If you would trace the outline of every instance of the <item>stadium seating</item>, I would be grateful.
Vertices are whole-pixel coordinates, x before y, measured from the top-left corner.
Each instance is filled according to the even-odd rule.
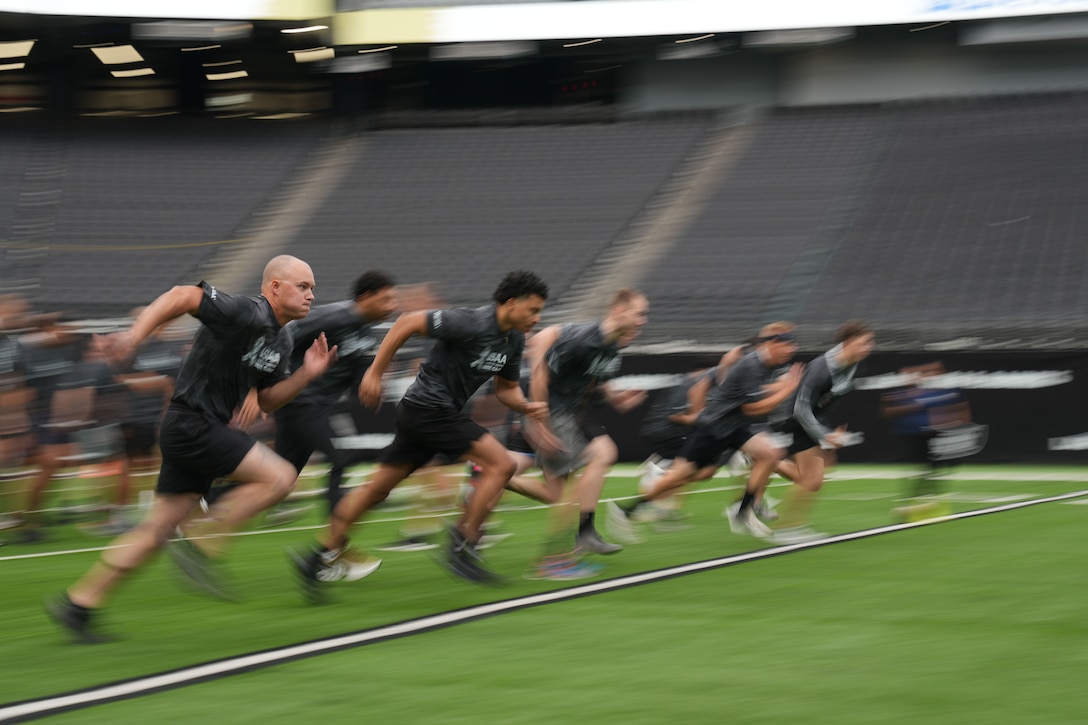
[[[250,122],[229,124],[189,119],[96,119],[49,125],[44,129],[5,127],[0,148],[26,146],[44,149],[36,160],[22,160],[26,179],[15,173],[25,198],[5,193],[2,210],[16,200],[19,223],[5,225],[3,237],[11,251],[25,241],[19,227],[48,229],[48,236],[37,235],[29,240],[45,245],[31,268],[17,271],[39,279],[34,301],[44,309],[65,310],[76,316],[117,315],[147,301],[177,282],[197,282],[202,265],[222,246],[235,238],[243,224],[293,172],[319,139],[317,127]],[[46,203],[34,203],[35,174],[45,177]]]
[[[910,348],[969,335],[994,344],[1028,347],[1088,339],[1088,259],[1084,255],[1085,214],[1088,96],[1075,93],[775,110],[751,120],[745,144],[663,259],[638,280],[654,309],[642,341],[692,340],[717,345],[745,339],[766,320],[797,319],[805,347],[822,347],[840,321],[861,316],[882,330],[882,343]],[[436,116],[432,128],[388,115],[349,148],[344,179],[321,189],[316,212],[284,249],[312,262],[319,284],[319,303],[342,298],[362,269],[384,268],[405,283],[432,281],[448,305],[486,301],[502,273],[520,267],[533,268],[551,284],[554,308],[618,244],[630,244],[632,227],[686,178],[692,159],[715,134],[712,114],[653,116],[577,124],[522,115],[508,125],[493,125],[502,115],[482,113]],[[345,138],[334,122],[272,123],[177,118],[136,120],[6,121],[0,132],[0,201],[1,283],[8,289],[36,280],[35,305],[85,316],[120,315],[175,283],[195,281],[213,258],[250,230],[332,138]],[[251,264],[246,289],[256,289],[260,272]]]
[[[881,126],[880,110],[869,107],[776,112],[758,122],[755,136],[739,160],[720,180],[701,213],[675,243],[667,261],[653,270],[640,284],[653,303],[653,317],[646,330],[646,339],[680,338],[713,341],[734,341],[747,338],[768,318],[772,302],[786,280],[796,259],[803,254],[834,210],[840,196],[849,190],[856,171],[870,153],[871,139]]]
[[[836,244],[836,252],[812,290],[801,322],[828,327],[847,317],[862,316],[893,331],[908,345],[958,336],[1014,340],[1024,347],[1068,340],[1085,332],[1084,311],[1088,302],[1088,258],[1085,254],[1086,219],[1082,205],[1088,188],[1088,168],[1074,160],[1088,157],[1088,98],[1081,94],[918,103],[887,108],[882,114],[888,119],[878,160],[861,195],[855,217]]]
[[[504,272],[521,267],[535,270],[550,284],[554,301],[560,299],[572,283],[625,228],[705,133],[711,119],[706,114],[670,119],[582,125],[555,125],[479,128],[383,130],[370,135],[347,180],[334,190],[294,250],[312,264],[323,292],[337,297],[347,292],[354,277],[368,267],[384,268],[405,282],[434,281],[449,304],[478,304],[487,300]]]

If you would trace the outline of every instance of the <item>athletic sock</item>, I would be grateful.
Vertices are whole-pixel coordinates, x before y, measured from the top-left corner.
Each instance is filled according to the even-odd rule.
[[[595,531],[594,520],[595,516],[595,512],[580,513],[579,522],[578,534],[582,534],[588,531],[590,532]]]
[[[738,515],[749,509],[753,506],[755,499],[755,493],[746,490],[741,500],[738,510]]]

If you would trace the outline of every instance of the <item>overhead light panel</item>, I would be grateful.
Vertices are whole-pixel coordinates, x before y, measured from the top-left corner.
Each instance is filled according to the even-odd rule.
[[[678,44],[682,44],[695,42],[708,39],[715,37],[716,33],[710,33],[698,36],[689,38],[675,40],[674,43]]]
[[[601,38],[597,38],[588,40],[564,44],[562,47],[567,48],[580,47],[598,43],[602,42],[604,40]]]
[[[112,76],[116,78],[129,78],[134,77],[154,75],[155,73],[153,69],[149,67],[145,67],[141,68],[124,70],[115,70],[111,71]]]
[[[383,46],[383,47],[367,49],[363,49],[356,51],[360,54],[378,53],[381,52],[390,51],[398,48],[398,46],[396,45]]]
[[[210,50],[217,49],[221,48],[222,46],[218,44],[212,44],[214,45],[209,45],[194,47],[181,48],[180,50],[183,52],[190,52]]]
[[[234,71],[219,73],[206,73],[206,79],[210,81],[225,80],[238,79],[248,77],[248,72],[244,70],[237,70],[239,71]]]
[[[0,64],[0,71],[20,70],[25,68],[25,62],[18,62],[14,63]]]
[[[319,48],[291,51],[294,56],[296,63],[307,63],[333,59],[335,55],[334,49],[326,47]]]
[[[27,40],[25,41],[0,42],[0,58],[21,58],[29,55],[36,40]]]
[[[91,50],[99,59],[104,65],[112,65],[142,62],[144,59],[132,45],[125,45],[121,46],[116,46],[93,48]]]

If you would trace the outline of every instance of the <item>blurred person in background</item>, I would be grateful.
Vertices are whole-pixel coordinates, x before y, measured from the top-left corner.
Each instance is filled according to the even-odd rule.
[[[63,459],[72,455],[75,450],[70,434],[74,427],[71,411],[56,405],[55,392],[70,375],[82,358],[87,340],[59,324],[59,314],[32,317],[33,329],[19,339],[27,385],[35,392],[28,409],[33,429],[28,461],[36,471],[27,492],[23,510],[15,515],[19,525],[15,540],[20,543],[35,543],[44,539],[44,528],[48,520],[43,510],[45,493],[61,466]]]
[[[155,477],[159,465],[158,432],[162,417],[168,405],[175,381],[191,342],[165,325],[153,331],[146,342],[140,346],[124,371],[116,376],[127,390],[127,406],[121,422],[121,431],[124,442],[124,452],[115,508],[110,518],[100,530],[100,534],[117,535],[131,528],[134,522],[130,520],[133,497],[141,492],[137,489],[153,490],[154,485],[141,485],[138,479]],[[133,310],[131,317],[136,320],[143,308]]]
[[[797,349],[794,324],[787,322],[777,322],[762,327],[753,349],[733,365],[723,380],[710,391],[694,430],[671,467],[650,492],[640,496],[624,509],[611,502],[609,509],[610,530],[616,538],[634,543],[641,538],[631,523],[638,520],[640,511],[651,502],[688,483],[708,477],[720,464],[724,454],[741,450],[752,460],[752,466],[743,496],[737,508],[727,508],[731,530],[761,538],[770,537],[771,529],[758,518],[754,505],[764,493],[768,480],[784,453],[770,434],[757,428],[775,408],[792,395],[800,381],[802,366],[796,363],[780,375],[780,369],[791,361]]]
[[[309,265],[294,257],[281,254],[266,265],[258,298],[227,294],[202,281],[199,285],[174,287],[149,304],[127,331],[110,336],[111,358],[127,360],[155,328],[188,313],[203,323],[177,378],[173,397],[160,429],[162,463],[154,501],[143,522],[108,546],[91,570],[59,596],[46,602],[50,617],[78,642],[93,643],[106,639],[97,631],[97,611],[116,587],[166,543],[179,524],[187,518],[216,477],[227,476],[246,483],[217,502],[209,512],[212,521],[206,528],[207,540],[181,542],[186,573],[211,593],[224,594],[215,570],[225,534],[250,517],[281,500],[293,488],[297,475],[294,466],[245,434],[229,427],[230,418],[250,387],[257,387],[262,410],[273,411],[288,402],[335,361],[335,352],[320,335],[310,348],[301,368],[290,374],[291,337],[281,329],[290,321],[307,315],[314,297],[314,280]]]
[[[28,304],[21,297],[14,295],[0,296],[0,481],[14,480],[23,474],[17,468],[24,463],[26,455],[32,444],[32,425],[28,407],[34,397],[34,390],[26,384],[26,357],[19,340],[19,334],[27,323]],[[22,518],[0,513],[0,531],[21,525]],[[4,495],[10,495],[14,492],[4,490]]]
[[[896,517],[910,521],[944,515],[948,510],[948,503],[943,499],[939,478],[960,457],[977,451],[985,441],[985,426],[972,426],[970,406],[959,390],[945,388],[938,383],[947,370],[940,361],[901,369],[900,374],[906,376],[906,385],[885,394],[882,400],[882,414],[892,420],[892,429],[902,445],[899,460],[916,468],[917,472],[911,479],[906,496],[907,504],[892,510]],[[943,434],[958,428],[968,432],[968,447],[958,454],[946,455],[935,450]]]
[[[584,561],[583,554],[615,554],[624,547],[604,540],[595,527],[595,515],[607,474],[617,458],[617,446],[594,417],[592,408],[602,400],[620,412],[626,412],[646,401],[645,390],[616,390],[607,382],[619,374],[621,350],[631,344],[648,320],[649,302],[642,293],[630,288],[623,288],[613,293],[606,316],[600,321],[548,327],[535,336],[530,347],[532,364],[530,390],[532,399],[547,402],[549,414],[545,421],[529,421],[526,435],[532,444],[542,431],[561,442],[558,451],[541,447],[536,455],[549,487],[556,492],[565,490],[564,500],[552,512],[545,552],[529,576],[534,579],[567,580],[595,576],[601,567]]]
[[[360,387],[360,398],[366,406],[376,407],[382,399],[382,377],[397,351],[414,335],[435,338],[434,344],[396,410],[394,441],[382,452],[381,463],[367,485],[356,488],[339,502],[327,527],[310,550],[291,552],[304,594],[311,601],[322,600],[321,582],[358,580],[374,570],[373,557],[348,547],[350,528],[407,477],[441,453],[450,461],[473,459],[482,469],[478,490],[460,520],[450,528],[444,563],[452,574],[475,583],[496,583],[501,578],[483,567],[477,551],[482,525],[517,466],[505,447],[484,428],[471,421],[463,408],[482,384],[493,377],[498,398],[511,409],[536,418],[547,415],[546,403],[528,401],[517,384],[525,336],[538,322],[548,294],[547,285],[532,272],[518,271],[507,274],[496,288],[490,304],[476,308],[424,310],[402,315],[386,336]]]
[[[875,335],[870,327],[859,321],[845,323],[838,331],[836,337],[837,345],[806,365],[800,383],[793,395],[784,402],[772,427],[775,432],[793,436],[786,453],[793,465],[789,476],[794,483],[783,505],[780,521],[776,527],[772,538],[776,543],[791,544],[817,540],[826,536],[808,526],[814,496],[823,485],[826,467],[834,461],[834,452],[848,442],[849,436],[845,425],[832,429],[830,419],[838,400],[853,389],[860,363],[868,357],[875,345]]]
[[[98,501],[91,506],[95,513],[105,512],[107,520],[85,527],[91,533],[103,533],[120,525],[123,506],[127,504],[128,492],[122,489],[123,443],[121,423],[127,409],[125,388],[116,375],[117,365],[107,360],[105,352],[105,338],[98,334],[85,337],[86,343],[82,359],[61,381],[54,392],[51,426],[65,430],[71,441],[70,455],[60,460],[61,466],[79,466],[79,478],[85,480],[108,481],[108,486],[96,485],[94,493]]]

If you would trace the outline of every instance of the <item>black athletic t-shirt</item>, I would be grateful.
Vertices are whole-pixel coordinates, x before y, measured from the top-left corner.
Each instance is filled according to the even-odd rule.
[[[670,420],[671,416],[684,414],[689,406],[689,393],[694,386],[709,377],[716,375],[718,368],[711,368],[698,374],[685,375],[681,383],[659,392],[646,414],[640,432],[642,436],[655,439],[673,436],[686,436],[691,430],[692,426],[678,423]]]
[[[549,371],[549,410],[552,415],[569,415],[584,412],[590,401],[589,393],[600,383],[614,378],[619,372],[621,354],[616,342],[609,343],[605,341],[600,329],[600,322],[562,325],[558,338],[548,351],[545,357]]]
[[[309,384],[286,408],[294,404],[314,404],[324,406],[332,405],[350,388],[358,385],[372,360],[383,335],[376,328],[380,321],[366,320],[357,315],[354,301],[344,301],[313,308],[305,318],[291,322],[284,328],[291,333],[295,346],[291,358],[291,370],[301,367],[306,352],[317,337],[324,331],[330,347],[337,345],[337,361],[325,374]]]
[[[81,344],[74,339],[56,343],[44,337],[36,337],[22,346],[24,371],[27,385],[35,390],[35,397],[29,407],[31,414],[40,419],[50,414],[53,394],[59,384],[74,368],[81,358]]]
[[[460,411],[472,395],[483,383],[497,374],[507,380],[517,382],[525,342],[523,334],[518,330],[500,331],[496,316],[496,308],[494,304],[476,308],[460,308],[445,310],[432,310],[427,312],[426,335],[437,341],[423,362],[415,380],[405,394],[404,400],[418,406],[445,408]]]
[[[235,409],[251,387],[267,388],[289,376],[290,355],[293,347],[290,333],[280,327],[269,303],[263,296],[249,297],[224,293],[201,281],[204,292],[196,317],[203,323],[194,339],[192,349],[182,366],[176,382],[172,401],[206,413],[224,422],[229,421]]]
[[[767,395],[763,388],[776,377],[777,368],[765,366],[757,349],[746,355],[731,368],[724,380],[709,391],[705,407],[698,419],[697,424],[707,428],[716,436],[724,437],[744,425],[755,420],[743,414],[740,406],[758,401]]]
[[[807,364],[804,373],[796,391],[775,412],[772,421],[779,430],[796,430],[799,426],[813,441],[820,441],[832,432],[830,419],[837,400],[852,390],[860,364],[840,365],[837,360],[841,350],[841,344]]]

